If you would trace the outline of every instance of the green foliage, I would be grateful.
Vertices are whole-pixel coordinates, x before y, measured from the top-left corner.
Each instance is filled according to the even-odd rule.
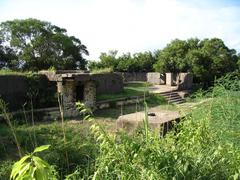
[[[29,179],[35,180],[33,179],[41,180],[45,180],[49,179],[50,180],[57,179],[53,168],[46,162],[37,156],[35,156],[36,153],[41,152],[48,149],[51,146],[49,145],[44,145],[39,147],[38,147],[30,154],[23,157],[17,162],[13,165],[13,168],[11,174],[10,179],[15,180]]]
[[[90,61],[88,66],[90,70],[109,68],[113,69],[113,71],[128,72],[148,72],[153,70],[153,64],[155,63],[155,59],[154,55],[150,52],[138,53],[136,53],[132,55],[129,53],[127,53],[117,57],[117,51],[109,51],[109,53],[103,53],[99,56],[100,61]]]
[[[14,69],[14,66],[15,68],[17,62],[17,58],[16,54],[13,49],[12,49],[8,47],[6,47],[2,45],[2,41],[0,37],[0,69],[5,68],[3,67],[8,67],[12,69]]]
[[[195,110],[170,132],[163,138],[159,138],[159,135],[147,130],[146,122],[144,128],[139,130],[134,135],[127,135],[124,132],[117,135],[107,133],[99,126],[93,126],[92,129],[100,148],[96,161],[96,170],[92,177],[95,179],[240,179],[240,157],[239,130],[240,125],[239,122],[240,112],[239,79],[232,80],[232,76],[217,81],[216,85],[210,94],[213,98],[208,101]]]
[[[175,124],[175,128],[171,131],[167,133],[165,137],[159,137],[159,133],[154,132],[149,130],[147,115],[147,107],[145,104],[145,111],[146,117],[143,121],[144,127],[139,129],[134,133],[129,135],[124,132],[107,132],[105,128],[107,124],[103,124],[96,122],[92,127],[90,122],[65,122],[67,144],[63,144],[61,126],[59,123],[40,124],[36,127],[20,126],[16,128],[20,143],[24,150],[32,151],[31,142],[27,135],[35,128],[38,144],[51,144],[51,151],[47,151],[43,153],[39,152],[39,157],[47,160],[50,164],[54,165],[59,173],[59,179],[89,179],[218,179],[234,179],[236,180],[240,178],[240,158],[239,129],[240,125],[239,121],[240,113],[240,77],[238,71],[215,81],[215,86],[208,92],[201,92],[196,97],[200,98],[204,96],[211,97],[196,108],[178,124]],[[66,172],[67,166],[64,158],[66,148],[69,153],[70,172]],[[0,131],[0,140],[5,138],[8,133],[3,127]],[[80,113],[86,114],[87,111],[83,104],[78,103]],[[6,168],[0,165],[0,174]],[[4,141],[7,145],[12,141],[12,136],[8,141]],[[38,148],[35,152],[43,150]],[[91,133],[88,131],[91,125]],[[5,167],[9,167],[8,162]]]
[[[163,73],[168,72],[175,72],[173,73],[182,72],[191,72],[195,75],[195,80],[205,83],[206,86],[213,82],[214,78],[218,78],[226,74],[226,73],[234,71],[237,67],[237,58],[236,51],[227,47],[221,39],[214,38],[212,39],[205,39],[201,41],[197,39],[179,40],[178,39],[174,40],[169,44],[161,51],[158,52],[157,57],[157,62],[154,66],[155,70]]]
[[[16,71],[8,69],[1,69],[0,71],[0,75],[16,75],[23,76],[27,76],[33,73],[30,71],[26,72]]]
[[[159,105],[167,104],[167,101],[163,96],[155,94],[149,94],[148,98],[147,96],[146,99],[147,104],[153,106],[154,105],[158,106]]]
[[[51,144],[51,149],[42,153],[40,151],[39,156],[50,164],[54,166],[57,172],[59,172],[59,179],[64,179],[65,175],[69,174],[75,171],[75,167],[81,169],[81,176],[88,173],[93,173],[94,169],[89,167],[93,167],[93,163],[97,152],[97,148],[95,145],[95,141],[89,131],[89,127],[91,124],[87,121],[82,122],[76,121],[71,122],[67,121],[64,124],[65,128],[67,143],[68,144],[64,144],[62,132],[62,127],[60,122],[53,122],[37,124],[33,127],[28,125],[19,125],[16,127],[16,131],[18,138],[20,144],[24,153],[34,151],[33,138],[33,133],[37,134],[36,135],[36,140],[37,144]],[[16,157],[17,151],[16,147],[14,143],[14,139],[10,133],[11,133],[5,125],[0,124],[0,147],[3,146],[1,153],[0,160],[0,164],[4,163],[6,159],[13,161],[19,158]],[[65,158],[65,154],[66,150],[68,152],[68,156],[70,164],[69,171],[67,170],[68,166]],[[4,176],[10,176],[9,172],[11,172],[11,165],[5,168],[9,169],[5,172]],[[4,167],[0,166],[1,167],[0,172],[3,172]],[[0,176],[0,180],[4,178]],[[5,143],[2,146],[1,142]]]
[[[46,77],[46,76],[35,73],[30,73],[26,76],[27,78],[27,88],[28,86],[27,93],[27,98],[26,96],[27,104],[27,108],[29,109],[31,99],[33,102],[34,108],[54,107],[55,106],[57,105],[57,99],[56,95],[57,89],[56,85],[54,82],[50,82]]]
[[[126,98],[134,96],[143,96],[145,91],[146,94],[148,94],[148,86],[150,86],[146,83],[128,83],[124,88],[123,92],[115,94],[102,94],[97,96],[97,101],[106,100],[115,100],[121,98]]]
[[[79,112],[81,116],[82,115],[83,116],[83,120],[92,120],[93,114],[90,108],[87,108],[83,102],[82,104],[79,100],[77,103],[76,101],[76,108]]]
[[[20,69],[36,71],[53,67],[57,69],[77,69],[75,68],[84,69],[87,61],[81,56],[84,54],[89,55],[85,45],[82,44],[80,40],[73,36],[67,36],[66,30],[51,24],[51,23],[42,21],[35,19],[26,19],[24,20],[19,20],[7,21],[0,24],[0,36],[2,41],[0,42],[1,46],[0,48],[4,53],[0,53],[1,56],[3,56],[0,60],[0,68]]]
[[[14,163],[13,161],[1,161],[0,166],[0,179],[3,180],[9,180],[9,178],[11,171],[12,167]]]
[[[113,69],[111,67],[109,68],[104,68],[94,69],[90,72],[93,74],[102,74],[109,73],[113,73]]]

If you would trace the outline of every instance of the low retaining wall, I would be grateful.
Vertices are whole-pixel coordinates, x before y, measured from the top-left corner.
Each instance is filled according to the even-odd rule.
[[[97,107],[97,109],[103,109],[113,107],[117,107],[125,105],[135,104],[140,102],[144,101],[144,96],[136,96],[134,97],[120,98],[112,100],[98,101],[96,105]]]

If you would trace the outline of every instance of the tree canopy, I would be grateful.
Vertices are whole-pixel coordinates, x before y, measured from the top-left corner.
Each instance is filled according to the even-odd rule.
[[[57,26],[51,24],[51,23],[34,19],[27,19],[23,20],[19,20],[7,21],[0,24],[0,40],[1,38],[0,47],[0,68],[4,68],[17,69],[37,71],[37,70],[46,69],[53,67],[57,69],[84,69],[86,65],[86,61],[83,57],[83,54],[88,55],[88,52],[86,46],[82,44],[80,40],[73,36],[68,36],[66,30]]]
[[[162,50],[157,54],[157,61],[154,65],[155,70],[163,73],[168,72],[191,72],[194,74],[195,78],[202,82],[209,83],[213,81],[215,77],[220,77],[228,72],[234,71],[237,67],[238,58],[236,54],[236,51],[227,47],[222,40],[217,38],[207,39],[202,40],[196,39],[180,40],[178,39],[174,40],[169,44]]]
[[[90,61],[89,64],[89,68],[90,70],[102,68],[111,68],[115,71],[126,72],[146,72],[153,71],[153,65],[156,61],[156,59],[154,55],[150,52],[144,52],[136,53],[132,55],[129,53],[122,54],[122,55],[117,57],[117,55],[118,51],[114,50],[116,51],[110,51],[107,53],[101,53],[100,58],[99,56],[100,61]]]

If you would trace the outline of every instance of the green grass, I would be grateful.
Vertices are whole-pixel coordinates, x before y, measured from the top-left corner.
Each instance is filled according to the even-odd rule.
[[[143,82],[139,83],[130,83],[125,86],[123,92],[115,94],[106,94],[98,95],[97,97],[97,101],[108,100],[113,100],[121,98],[125,98],[135,96],[143,96],[145,91],[146,94],[148,94],[148,92],[150,84]]]
[[[102,74],[109,73],[113,73],[113,69],[111,68],[101,68],[99,69],[94,69],[90,72],[93,74]]]
[[[124,132],[115,136],[106,135],[103,130],[96,130],[95,137],[102,137],[99,140],[100,153],[96,160],[95,178],[100,179],[217,179],[240,179],[240,173],[239,169],[240,165],[240,145],[239,141],[240,135],[239,131],[240,125],[240,94],[240,80],[232,81],[228,84],[224,84],[230,80],[228,79],[225,81],[218,83],[206,97],[213,97],[206,101],[203,98],[197,105],[187,117],[163,138],[159,138],[159,134],[147,130],[147,126],[139,130],[131,136],[127,135]]]
[[[32,72],[23,72],[19,71],[7,70],[2,69],[1,71],[0,69],[0,75],[17,75],[26,76],[32,74]]]
[[[147,124],[142,130],[141,128],[131,135],[128,135],[124,132],[114,133],[115,120],[117,113],[121,112],[120,109],[112,109],[103,110],[95,113],[96,125],[92,126],[93,122],[86,122],[68,121],[65,123],[66,135],[68,141],[66,145],[63,143],[61,125],[59,122],[37,123],[35,128],[25,125],[17,126],[16,131],[22,147],[25,153],[33,151],[31,136],[35,130],[38,145],[51,144],[51,149],[39,155],[41,157],[56,168],[59,173],[59,179],[63,179],[65,175],[75,171],[73,179],[114,179],[220,179],[240,179],[240,145],[239,141],[240,135],[239,131],[240,125],[240,85],[239,80],[231,81],[228,79],[224,79],[216,84],[212,91],[203,96],[196,107],[191,103],[187,106],[172,106],[172,108],[182,108],[191,110],[191,114],[187,117],[163,138],[159,138],[159,135],[147,129]],[[9,179],[8,176],[13,161],[17,159],[16,148],[9,130],[4,124],[0,124],[0,179]],[[149,105],[164,104],[159,107],[168,108],[160,97],[153,96],[147,99]],[[136,111],[136,105],[123,107],[123,114],[132,111]],[[70,170],[68,172],[65,157],[65,150],[69,153]],[[139,109],[143,109],[143,104],[139,105]],[[91,125],[92,131],[88,130]]]
[[[35,130],[37,141],[38,146],[47,144],[51,144],[50,150],[45,153],[40,154],[41,157],[46,160],[52,165],[54,165],[60,174],[60,177],[64,178],[64,175],[68,174],[78,166],[82,168],[82,172],[88,171],[87,167],[92,163],[95,158],[97,148],[98,147],[94,145],[95,141],[90,133],[89,127],[92,125],[89,122],[71,121],[65,123],[67,143],[65,146],[63,142],[63,137],[60,122],[37,123],[34,129],[32,126],[20,125],[16,126],[16,132],[22,148],[25,153],[32,152],[34,148],[33,143],[33,134]],[[10,131],[6,125],[0,123],[0,164],[5,164],[5,167],[0,166],[0,179],[9,179],[9,173],[11,169],[12,161],[16,161],[18,159],[16,146],[15,145]],[[69,153],[70,171],[67,170],[67,166],[65,156],[65,150]],[[99,122],[106,127],[110,127],[110,123],[104,121]]]
[[[144,111],[144,103],[142,102],[139,103],[130,105],[126,105],[122,106],[122,110],[121,107],[112,107],[107,109],[97,110],[94,113],[95,118],[100,120],[109,119],[116,121],[115,120],[122,114],[120,113],[125,114],[134,113],[137,111]],[[147,98],[146,96],[146,101],[149,107],[157,107],[160,109],[167,109],[176,110],[176,106],[172,105],[167,105],[167,101],[161,96],[153,94],[150,94]]]

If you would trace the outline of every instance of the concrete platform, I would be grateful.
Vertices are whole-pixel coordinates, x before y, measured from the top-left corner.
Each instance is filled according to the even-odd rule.
[[[164,127],[164,135],[172,126],[174,120],[179,121],[180,117],[181,118],[180,114],[176,111],[162,110],[157,112],[153,110],[152,112],[151,109],[148,113],[148,115],[149,127],[154,130],[155,129],[160,129],[160,127]],[[127,131],[128,132],[132,132],[139,127],[143,125],[143,120],[145,117],[145,112],[137,112],[135,113],[119,116],[116,123],[117,129],[118,130],[123,129]]]
[[[159,93],[173,91],[175,91],[179,88],[177,86],[173,86],[163,85],[154,85],[150,87],[149,88],[149,92],[152,93]]]

